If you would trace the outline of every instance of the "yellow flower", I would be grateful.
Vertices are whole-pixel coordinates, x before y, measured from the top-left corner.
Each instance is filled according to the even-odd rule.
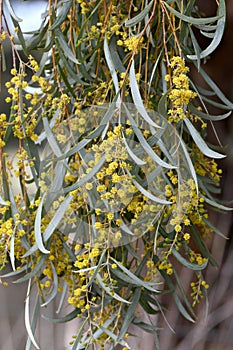
[[[184,236],[183,236],[185,241],[188,241],[190,238],[190,234],[189,233],[185,233]]]
[[[87,190],[91,190],[93,187],[92,183],[86,183],[85,187]]]
[[[177,233],[180,232],[181,232],[182,228],[181,225],[178,224],[174,226],[176,227],[174,228]]]
[[[103,226],[103,224],[99,222],[96,222],[94,225],[96,229],[101,229]]]

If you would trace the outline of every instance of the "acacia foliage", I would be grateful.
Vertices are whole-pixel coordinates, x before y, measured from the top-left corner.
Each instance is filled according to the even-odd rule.
[[[158,324],[141,320],[137,312],[140,306],[147,315],[164,314],[160,295],[171,294],[181,314],[190,321],[195,322],[195,306],[206,293],[208,286],[203,274],[208,264],[216,264],[206,245],[206,240],[216,234],[222,234],[208,219],[208,209],[229,210],[214,199],[219,192],[221,172],[215,160],[224,157],[220,144],[210,145],[205,141],[207,124],[229,117],[232,104],[206,73],[202,65],[221,42],[226,16],[224,0],[219,1],[216,16],[209,18],[200,15],[194,1],[97,1],[49,1],[39,30],[27,37],[21,30],[20,21],[10,0],[5,3],[15,30],[12,34],[6,22],[0,40],[9,42],[13,53],[12,78],[6,85],[9,95],[5,100],[11,106],[9,115],[1,114],[0,144],[1,184],[0,256],[2,270],[9,261],[13,272],[1,275],[2,279],[15,275],[16,283],[28,281],[28,289],[25,306],[26,326],[29,338],[25,348],[38,347],[34,335],[39,314],[38,305],[45,307],[55,298],[60,298],[58,313],[70,303],[72,310],[64,317],[47,320],[64,323],[79,316],[82,325],[69,349],[104,348],[106,343],[113,349],[118,343],[128,350],[130,344],[128,331],[131,323],[153,334],[158,348]],[[193,271],[193,280],[188,294],[184,291],[179,273],[179,265]],[[13,167],[6,150],[12,136],[17,139],[17,164]],[[208,90],[195,85],[189,76],[189,67],[196,68],[208,86]],[[37,290],[38,296],[32,320],[29,315],[31,289]],[[203,50],[198,46],[197,33],[209,38],[209,45]],[[225,111],[222,115],[210,115],[207,108],[211,104]],[[39,53],[39,60],[33,57]]]

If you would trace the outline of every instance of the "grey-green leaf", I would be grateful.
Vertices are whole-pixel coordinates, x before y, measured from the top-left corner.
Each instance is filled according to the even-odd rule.
[[[212,23],[218,20],[219,20],[220,16],[211,17],[207,18],[196,18],[191,16],[187,16],[177,11],[166,2],[164,0],[163,4],[165,4],[169,11],[173,13],[176,16],[185,22],[189,22],[187,23],[198,25]]]
[[[45,254],[49,254],[51,252],[45,248],[43,241],[41,230],[41,220],[43,205],[45,197],[45,194],[44,194],[41,200],[37,210],[34,227],[35,235],[35,240],[39,250],[43,253]]]
[[[126,27],[131,27],[137,24],[143,20],[149,12],[154,2],[154,0],[152,0],[140,13],[133,18],[129,20],[126,21],[125,24]]]
[[[200,150],[202,153],[211,158],[220,159],[221,159],[225,157],[225,155],[218,153],[210,149],[209,147],[205,142],[198,131],[196,130],[192,124],[189,119],[185,118],[184,121],[191,135],[197,146]]]
[[[222,39],[224,31],[226,19],[226,11],[225,0],[219,0],[218,9],[218,14],[219,18],[217,23],[217,27],[215,32],[213,36],[213,39],[207,48],[203,50],[200,54],[201,59],[206,57],[210,55],[218,46]],[[198,59],[197,53],[196,55],[188,55],[187,57],[192,60],[194,60]],[[205,33],[205,36],[211,37],[213,33]]]
[[[184,258],[174,247],[172,250],[173,255],[176,257],[176,258],[183,266],[188,268],[189,269],[196,271],[200,271],[207,267],[208,262],[208,258],[202,265],[191,263]]]
[[[28,285],[26,298],[25,303],[25,324],[28,335],[31,341],[35,347],[36,349],[40,349],[35,339],[31,328],[30,319],[29,304],[30,300],[29,298],[31,290],[31,280],[30,278]]]

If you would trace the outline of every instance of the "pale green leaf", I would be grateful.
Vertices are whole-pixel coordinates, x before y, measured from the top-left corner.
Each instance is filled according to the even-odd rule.
[[[112,78],[116,93],[118,95],[120,90],[118,81],[117,74],[115,69],[114,64],[112,60],[111,54],[109,49],[107,40],[107,36],[105,34],[104,43],[104,52],[108,67],[109,67],[110,73],[112,77]],[[117,99],[117,103],[120,103],[120,96],[118,96]]]
[[[150,291],[158,294],[160,292],[152,287],[153,283],[144,282],[144,281],[140,279],[134,274],[120,263],[120,262],[116,260],[112,257],[111,256],[111,260],[118,265],[120,269],[134,281],[135,281],[135,284],[145,288],[146,289]]]
[[[176,258],[183,266],[188,268],[189,269],[196,271],[200,271],[206,268],[208,264],[208,259],[202,264],[201,265],[193,263],[191,263],[184,258],[174,247],[172,250],[173,255],[176,257]]]
[[[173,13],[176,16],[185,22],[192,24],[198,25],[212,23],[218,20],[219,20],[220,16],[211,17],[203,18],[196,18],[191,16],[187,16],[177,11],[167,3],[164,1],[163,0],[163,4],[165,4],[169,11]]]
[[[47,194],[44,194],[41,200],[37,210],[34,227],[35,235],[35,240],[39,250],[43,253],[45,254],[49,254],[51,252],[45,248],[42,236],[41,229],[41,222],[42,212],[45,196]]]
[[[10,0],[6,0],[4,1],[10,14],[13,18],[15,21],[19,22],[24,21],[16,15],[13,7]]]
[[[208,198],[203,195],[200,196],[205,200],[206,204],[207,203],[211,206],[217,209],[225,211],[232,211],[233,209],[233,208],[229,207],[227,207],[219,203]]]
[[[174,166],[169,164],[164,161],[155,153],[146,140],[137,126],[134,120],[127,109],[126,108],[127,115],[131,123],[133,129],[142,147],[146,152],[146,153],[150,155],[153,160],[159,165],[166,168],[171,169],[177,168]]]
[[[145,163],[147,162],[143,161],[138,157],[134,153],[130,148],[123,134],[123,141],[125,145],[127,151],[129,155],[135,163],[136,164],[140,166],[147,164]]]
[[[70,312],[70,313],[65,316],[61,318],[51,318],[47,316],[43,315],[42,314],[42,318],[48,321],[52,322],[56,324],[57,323],[65,323],[70,321],[76,318],[77,320],[77,315],[80,314],[80,310],[78,309],[74,309],[74,310]]]
[[[218,115],[211,115],[207,113],[205,113],[199,110],[192,105],[189,106],[191,112],[196,115],[197,115],[206,120],[217,121],[223,120],[229,117],[232,113],[232,111],[230,111],[226,113]]]
[[[70,0],[66,1],[64,1],[62,2],[62,6],[59,7],[59,13],[56,19],[53,24],[49,29],[51,31],[55,29],[61,25],[64,21],[65,20],[70,9],[72,4],[72,1]]]
[[[76,64],[80,65],[80,62],[78,61],[70,47],[68,45],[66,40],[63,35],[63,34],[60,29],[57,28],[56,31],[56,41],[57,45],[61,47],[63,51],[65,56],[70,59],[70,60]]]
[[[191,135],[197,146],[200,150],[202,153],[211,158],[220,159],[225,157],[225,156],[210,149],[203,139],[200,134],[194,127],[190,121],[189,119],[185,118],[184,121]]]
[[[188,58],[192,60],[200,59],[201,58],[202,59],[208,56],[217,48],[221,41],[223,36],[225,26],[226,18],[226,11],[225,0],[219,0],[218,9],[218,17],[219,17],[216,30],[213,36],[213,39],[207,48],[203,50],[200,54],[200,58],[198,58],[197,52],[196,55],[187,55]],[[205,33],[205,36],[211,37],[212,33],[211,34]]]
[[[130,304],[130,302],[124,299],[114,292],[114,290],[109,287],[105,284],[105,281],[104,283],[101,276],[98,272],[96,275],[96,278],[98,282],[105,292],[113,298],[123,303]]]
[[[130,87],[134,103],[136,108],[145,121],[149,124],[155,127],[160,128],[160,126],[155,123],[150,117],[147,112],[145,107],[144,106],[141,95],[140,93],[138,84],[136,78],[134,64],[134,60],[131,65],[129,76],[130,80]]]
[[[134,291],[132,299],[131,304],[128,308],[126,313],[124,316],[124,318],[120,333],[117,338],[118,341],[122,339],[125,335],[132,322],[134,317],[135,317],[135,313],[136,309],[138,306],[141,294],[141,288],[136,288]]]
[[[125,24],[126,27],[130,27],[134,26],[143,20],[149,12],[154,2],[154,0],[152,0],[140,13],[133,18],[126,21]]]
[[[53,134],[48,121],[47,117],[45,117],[41,120],[43,120],[43,123],[47,139],[50,146],[55,155],[58,157],[62,155],[62,153],[58,144]]]
[[[53,279],[53,289],[48,298],[42,305],[41,303],[41,307],[44,307],[48,305],[56,296],[58,292],[58,278],[56,270],[53,263],[51,262],[53,261],[50,261],[51,269],[52,269]]]
[[[36,349],[40,349],[35,340],[34,335],[31,328],[30,317],[29,306],[30,300],[31,284],[31,278],[28,283],[27,294],[26,293],[25,308],[25,326],[29,337],[33,345],[34,345]]]
[[[36,325],[38,320],[39,314],[39,309],[40,303],[39,305],[40,298],[39,294],[37,294],[36,299],[34,303],[35,304],[32,317],[31,326],[32,333],[34,334],[36,329]],[[26,345],[25,350],[31,350],[31,342],[32,344],[30,337],[28,337]]]
[[[94,166],[90,172],[81,179],[72,185],[64,188],[64,193],[67,193],[75,190],[83,185],[92,179],[94,176],[100,169],[103,165],[105,161],[105,156],[102,156],[98,163]]]

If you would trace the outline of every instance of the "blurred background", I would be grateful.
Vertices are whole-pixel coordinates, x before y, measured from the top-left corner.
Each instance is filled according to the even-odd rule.
[[[190,324],[180,316],[171,300],[166,300],[167,314],[167,320],[175,332],[171,331],[161,318],[156,322],[164,328],[159,333],[161,350],[233,350],[233,216],[231,212],[226,213],[210,213],[213,224],[221,230],[228,238],[227,241],[215,234],[210,241],[210,248],[214,257],[218,264],[218,268],[209,267],[206,274],[206,279],[210,287],[208,291],[209,314],[205,314],[205,301],[198,306],[198,320],[196,324]],[[8,287],[0,286],[0,350],[24,350],[27,339],[24,322],[24,304],[26,292],[26,285],[17,286],[10,282]],[[222,42],[216,51],[206,63],[204,68],[210,76],[222,90],[228,99],[233,100],[233,0],[226,0],[227,10],[227,23],[224,37]],[[222,193],[220,199],[233,202],[233,125],[232,116],[227,119],[214,124],[221,142],[225,145],[225,153],[228,157],[221,162],[220,166],[223,170],[222,183],[221,181]],[[67,324],[55,325],[40,318],[36,338],[42,350],[64,350],[79,326],[76,320]],[[41,17],[46,9],[47,1],[35,0],[24,1],[20,0],[12,1],[16,14],[23,19],[22,30],[26,32],[39,28]],[[4,46],[7,58],[6,65],[6,71],[2,73],[1,83],[2,89],[0,96],[1,113],[7,113],[7,106],[4,101],[6,96],[4,84],[9,78],[9,72],[12,62],[10,47]],[[154,342],[149,335],[137,333],[138,338],[132,343],[132,350],[155,350]],[[216,5],[214,0],[196,1],[201,10],[208,16],[213,16],[216,12]],[[46,310],[42,309],[41,314],[46,314],[51,317],[56,317],[57,304],[55,300]],[[186,282],[187,288],[192,276],[184,269],[180,274]],[[199,84],[205,87],[199,76],[191,70],[192,78]],[[200,37],[200,46],[206,47],[209,42]],[[213,128],[209,126],[209,134],[210,142],[214,135]],[[210,106],[209,110],[211,114],[218,114],[218,110]],[[9,151],[14,152],[14,141]]]

